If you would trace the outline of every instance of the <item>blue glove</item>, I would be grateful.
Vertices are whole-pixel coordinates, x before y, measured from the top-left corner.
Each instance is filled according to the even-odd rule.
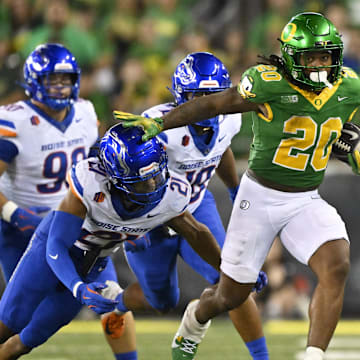
[[[25,209],[18,207],[11,216],[10,220],[10,224],[15,227],[22,232],[24,236],[30,238],[38,225],[42,221],[42,217],[37,215],[37,214],[49,211],[51,208],[44,206],[33,206]]]
[[[135,240],[129,240],[125,241],[124,245],[125,251],[134,252],[143,251],[151,245],[151,241],[149,237],[146,235],[143,236]]]
[[[234,203],[236,196],[237,193],[239,188],[239,185],[233,188],[228,188],[229,195],[232,202],[233,203]]]
[[[77,300],[98,314],[101,314],[114,311],[118,301],[109,299],[104,297],[100,294],[101,290],[107,287],[105,284],[97,282],[87,283],[83,283],[78,287],[76,295]]]
[[[268,279],[266,273],[262,271],[260,271],[256,282],[252,290],[252,291],[256,291],[256,293],[257,293],[261,292],[263,288],[267,286],[268,282]]]

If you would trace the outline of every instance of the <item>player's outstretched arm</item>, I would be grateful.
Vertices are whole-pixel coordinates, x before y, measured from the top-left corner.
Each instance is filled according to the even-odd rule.
[[[143,140],[145,141],[165,130],[195,123],[207,119],[211,118],[219,114],[223,114],[240,113],[259,110],[259,105],[250,102],[242,98],[238,92],[236,86],[224,91],[193,99],[177,107],[161,118],[148,118],[115,110],[113,114],[115,119],[123,123],[124,127],[137,126],[143,128],[144,132]]]
[[[82,201],[75,196],[70,189],[60,205],[58,210],[54,212],[49,231],[46,252],[46,256],[47,262],[52,270],[62,283],[72,292],[74,297],[80,302],[99,314],[113,311],[118,301],[107,299],[101,295],[101,292],[107,285],[95,282],[89,283],[84,283],[83,279],[77,271],[74,263],[69,254],[69,250],[79,237],[84,219],[86,215],[86,208],[82,203]]]
[[[60,204],[58,210],[54,211],[49,230],[46,251],[46,258],[48,263],[52,270],[62,283],[71,290],[76,298],[76,292],[74,292],[74,285],[77,283],[82,281],[69,254],[69,250],[80,236],[82,226],[86,213],[86,208],[78,198],[69,190],[65,197]]]
[[[210,231],[207,226],[199,222],[192,216],[190,212],[187,211],[182,214],[174,218],[167,223],[167,225],[174,229],[174,230],[185,238],[193,249],[207,262],[219,271],[220,267],[220,248],[214,237]]]

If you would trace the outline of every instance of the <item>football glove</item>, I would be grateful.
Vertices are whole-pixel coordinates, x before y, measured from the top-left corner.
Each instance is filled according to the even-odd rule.
[[[260,271],[256,282],[252,290],[253,291],[254,291],[257,293],[261,292],[263,288],[267,286],[268,282],[268,279],[266,273],[262,271]]]
[[[125,251],[134,252],[143,251],[151,245],[151,241],[149,237],[145,235],[135,240],[128,240],[124,242],[124,245]]]
[[[105,284],[97,282],[93,282],[91,283],[83,283],[78,287],[76,295],[77,300],[98,314],[101,314],[114,311],[118,301],[106,298],[100,294],[101,290],[107,287]]]
[[[355,174],[360,175],[360,148],[359,144],[360,140],[360,128],[355,123],[348,122],[343,125],[341,135],[333,145],[332,152],[335,156],[335,157],[351,166],[352,170]]]
[[[228,188],[228,192],[229,192],[230,199],[232,202],[233,203],[234,203],[236,196],[237,193],[239,188],[239,185],[233,188]]]
[[[119,120],[123,126],[123,127],[127,128],[128,127],[137,126],[143,129],[144,133],[142,139],[144,142],[157,135],[163,130],[163,120],[160,118],[149,118],[120,111],[113,111],[113,116],[115,120]]]
[[[31,238],[36,228],[43,218],[37,214],[48,212],[51,208],[44,206],[35,206],[24,209],[17,206],[10,216],[9,215],[5,215],[3,210],[3,220],[7,221],[14,227],[21,231],[26,238]]]

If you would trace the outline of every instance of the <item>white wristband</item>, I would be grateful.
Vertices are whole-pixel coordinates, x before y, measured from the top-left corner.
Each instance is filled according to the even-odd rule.
[[[76,298],[77,296],[77,291],[80,285],[84,283],[81,281],[79,281],[74,285],[73,290],[72,292],[74,297]]]
[[[11,217],[18,207],[18,205],[12,201],[8,201],[3,205],[1,215],[2,219],[8,222],[12,221],[11,220]]]

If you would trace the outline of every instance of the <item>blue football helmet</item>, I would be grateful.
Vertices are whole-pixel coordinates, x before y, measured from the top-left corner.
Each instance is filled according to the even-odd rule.
[[[174,95],[176,104],[179,105],[189,100],[188,94],[192,94],[192,96],[196,96],[196,93],[210,93],[222,91],[232,86],[229,74],[224,64],[216,57],[210,53],[206,52],[195,52],[187,55],[177,66],[172,78],[172,94]],[[201,126],[206,127],[212,126],[216,118],[209,119],[196,123]]]
[[[222,91],[232,86],[229,74],[224,64],[216,57],[210,53],[206,52],[196,52],[187,55],[177,66],[172,78],[172,90],[176,103],[179,105],[187,101],[186,93],[193,93],[202,92],[209,93]]]
[[[33,99],[42,103],[55,110],[61,110],[72,104],[78,99],[80,83],[80,75],[81,71],[73,54],[61,44],[49,44],[40,45],[30,54],[26,60],[23,68],[25,93]],[[72,82],[71,93],[68,98],[58,98],[53,96],[49,96],[48,91],[48,87],[43,84],[44,78],[54,73],[67,73],[71,74]]]
[[[147,205],[156,204],[160,202],[165,192],[169,176],[167,166],[167,155],[161,143],[157,138],[153,138],[146,142],[142,142],[143,131],[138,127],[124,128],[121,124],[117,124],[109,129],[101,140],[99,155],[109,179],[115,188],[125,194],[127,199],[134,203],[141,205]],[[154,179],[150,187],[148,180]]]

